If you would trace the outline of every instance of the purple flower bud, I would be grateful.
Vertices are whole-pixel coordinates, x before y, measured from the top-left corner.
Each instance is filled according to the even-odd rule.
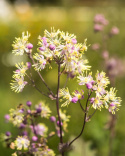
[[[22,134],[23,136],[27,136],[28,135],[27,131],[23,131]]]
[[[57,125],[59,126],[59,121],[57,121]],[[62,121],[61,123],[61,127],[63,125]]]
[[[31,112],[31,110],[28,109],[27,112],[29,115]]]
[[[33,47],[34,46],[30,43],[28,43],[27,46],[28,49],[32,49]]]
[[[4,117],[7,122],[9,121],[10,117],[9,113],[8,115],[7,113]]]
[[[95,81],[93,80],[92,79],[91,84],[94,85]]]
[[[25,128],[25,124],[23,123],[21,123],[19,128],[21,129]]]
[[[87,83],[86,85],[87,89],[91,89],[92,88],[92,84],[91,83]]]
[[[11,134],[8,130],[6,133],[6,136],[10,136]]]
[[[73,44],[77,44],[77,40],[74,38],[73,37],[72,42]]]
[[[78,97],[73,97],[71,101],[71,102],[76,103],[77,103],[78,99]]]
[[[43,43],[46,47],[47,43],[46,37],[43,37],[42,39],[43,41]]]
[[[116,105],[112,102],[111,104],[110,102],[110,106],[113,107]]]
[[[26,117],[23,121],[23,125],[24,123],[26,126],[27,122]]]
[[[32,141],[37,141],[38,139],[38,137],[37,136],[33,136],[32,139]]]
[[[49,44],[49,49],[53,51],[54,49],[55,51],[55,45],[51,44],[50,46]]]
[[[26,64],[29,70],[31,68],[31,64],[32,63],[28,62]]]
[[[39,47],[39,50],[44,51],[45,49],[45,47]]]
[[[36,109],[37,113],[41,113],[42,110],[41,107],[39,107]]]
[[[33,143],[31,144],[32,148],[36,148],[36,147],[35,143]]]
[[[28,107],[29,105],[29,108],[32,104],[32,102],[31,101],[27,101],[26,103]]]
[[[90,100],[90,103],[93,104],[95,99],[93,96]]]
[[[53,116],[51,116],[50,119],[51,122],[55,122],[56,120],[57,119]]]
[[[24,112],[24,109],[20,109],[19,112],[22,113]]]
[[[18,69],[14,72],[19,73],[20,73],[20,70]]]

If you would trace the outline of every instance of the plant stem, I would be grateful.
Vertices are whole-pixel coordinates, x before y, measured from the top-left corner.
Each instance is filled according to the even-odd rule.
[[[89,94],[88,92],[88,97],[86,103],[85,112],[83,124],[82,129],[79,135],[69,143],[69,146],[71,146],[71,144],[81,136],[84,130],[86,122],[87,112],[87,106],[89,99],[91,95],[91,93]]]
[[[55,96],[54,95],[51,89],[49,88],[44,79],[38,70],[37,72],[40,78],[44,84],[51,94],[51,95]],[[28,55],[31,60],[32,60],[33,64],[35,64],[35,62],[31,54],[31,53]]]
[[[57,91],[56,104],[57,111],[59,123],[60,133],[60,142],[62,145],[63,141],[62,132],[61,120],[59,110],[59,94],[60,80],[60,64],[58,64],[58,78]],[[64,156],[64,152],[62,152],[62,156]]]
[[[34,88],[43,95],[49,98],[51,98],[43,92],[38,88],[37,87],[33,79],[31,78],[26,74],[29,79],[31,82]]]

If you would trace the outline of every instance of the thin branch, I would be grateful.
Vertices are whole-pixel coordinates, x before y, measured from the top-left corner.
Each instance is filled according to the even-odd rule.
[[[83,124],[82,129],[79,135],[69,143],[69,146],[71,146],[71,144],[81,136],[84,130],[86,122],[87,110],[87,105],[89,101],[89,99],[91,95],[92,91],[90,94],[88,92],[88,97],[86,103],[85,112]]]
[[[90,116],[89,114],[89,119],[91,119],[93,115],[94,115],[97,110],[97,108]]]
[[[85,111],[79,99],[78,101],[79,103],[81,108],[85,114]]]
[[[59,123],[60,133],[60,143],[63,144],[62,130],[61,121],[61,119],[59,109],[59,94],[60,80],[60,64],[58,64],[58,80],[57,91],[56,104],[57,111]],[[63,155],[61,156],[64,156],[64,152],[60,153]]]
[[[32,83],[33,87],[39,92],[43,95],[49,98],[50,98],[48,95],[43,92],[38,88],[37,87],[35,84],[34,80],[31,78],[26,74],[26,75]]]
[[[37,72],[40,78],[46,87],[53,96],[54,96],[54,94],[50,88],[49,88],[44,79],[38,70]],[[34,65],[35,63],[35,62],[31,54],[31,52],[28,56],[32,61]]]

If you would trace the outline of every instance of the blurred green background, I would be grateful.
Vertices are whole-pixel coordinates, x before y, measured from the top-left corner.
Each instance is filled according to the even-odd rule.
[[[19,61],[26,58],[15,57],[11,54],[12,48],[12,44],[16,37],[20,37],[23,31],[28,31],[31,33],[30,42],[34,44],[34,52],[36,51],[37,43],[37,38],[40,34],[42,37],[44,29],[50,30],[51,27],[55,27],[55,29],[60,29],[64,31],[68,31],[70,33],[74,33],[77,37],[78,42],[83,42],[86,37],[88,40],[88,44],[92,44],[97,42],[101,43],[100,38],[100,34],[95,34],[93,30],[93,22],[94,16],[98,13],[104,14],[104,16],[108,19],[110,23],[107,29],[110,29],[113,25],[117,26],[120,30],[120,34],[112,38],[108,43],[108,47],[110,55],[117,56],[125,61],[125,4],[124,0],[53,0],[7,0],[0,0],[0,74],[0,100],[1,104],[0,113],[0,133],[3,133],[7,131],[13,131],[13,133],[16,133],[16,129],[10,124],[5,124],[4,115],[8,113],[10,108],[16,107],[20,103],[25,104],[27,100],[31,100],[35,105],[39,101],[43,99],[47,101],[51,109],[56,113],[54,102],[50,102],[33,89],[26,87],[22,93],[17,94],[11,91],[9,83],[10,83],[14,68],[14,64]],[[69,154],[71,156],[108,156],[109,150],[109,131],[105,129],[105,125],[109,119],[108,120],[109,114],[106,110],[102,110],[97,112],[89,123],[86,125],[84,133],[81,138],[74,145],[74,152]],[[125,76],[121,75],[123,76],[116,79],[116,87],[118,91],[118,96],[122,96],[122,105],[120,109],[116,114],[117,118],[117,121],[115,129],[116,135],[113,144],[113,151],[112,156],[125,156],[125,107],[124,103],[125,99],[124,92],[125,94]],[[71,120],[69,127],[69,131],[66,135],[64,139],[66,142],[68,138],[78,135],[81,129],[82,121],[82,113],[78,105],[72,104],[67,109],[68,114],[72,115]],[[90,47],[86,53],[86,57],[88,58],[89,62],[92,67],[93,72],[103,69],[102,61],[103,61],[99,53],[92,51]],[[57,82],[57,72],[55,68],[54,71],[43,72],[44,77],[50,86],[54,91],[56,90],[55,86]],[[12,151],[7,149],[3,147],[2,143],[0,143],[0,156],[7,156],[11,155]],[[57,150],[56,145],[59,138],[55,138],[50,141],[50,146],[56,150]],[[74,90],[75,85],[72,86],[72,80],[67,84]],[[61,86],[65,81],[65,76],[61,81]],[[35,75],[35,79],[38,80],[37,75]]]

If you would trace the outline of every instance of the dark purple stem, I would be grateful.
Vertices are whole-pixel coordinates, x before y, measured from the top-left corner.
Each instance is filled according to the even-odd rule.
[[[62,145],[63,141],[62,132],[61,120],[59,110],[59,94],[60,80],[60,64],[58,64],[58,80],[57,91],[56,104],[57,111],[59,123],[60,133],[60,142]],[[62,152],[62,156],[64,156],[64,152]]]
[[[87,112],[87,105],[89,101],[89,99],[91,95],[91,93],[89,94],[88,92],[88,97],[86,103],[85,112],[83,124],[82,129],[79,135],[69,143],[69,146],[71,146],[71,144],[81,136],[84,130],[86,122]]]

